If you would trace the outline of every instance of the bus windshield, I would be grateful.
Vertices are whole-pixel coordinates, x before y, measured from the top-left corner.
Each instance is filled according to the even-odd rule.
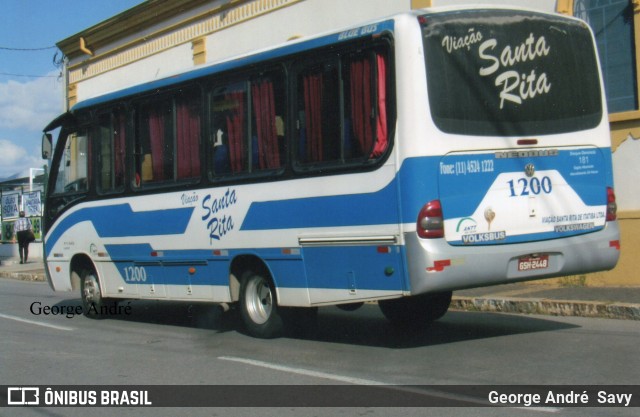
[[[589,29],[582,22],[529,12],[486,10],[473,10],[420,16],[427,70],[431,115],[437,127],[446,133],[487,136],[555,134],[594,128],[602,121],[603,109],[596,55]]]

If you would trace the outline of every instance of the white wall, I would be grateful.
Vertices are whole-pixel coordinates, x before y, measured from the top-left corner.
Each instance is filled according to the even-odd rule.
[[[182,70],[193,68],[191,44],[184,44],[179,46],[104,73],[80,82],[78,86],[78,101],[82,101],[94,97],[135,85],[163,78],[176,73]]]

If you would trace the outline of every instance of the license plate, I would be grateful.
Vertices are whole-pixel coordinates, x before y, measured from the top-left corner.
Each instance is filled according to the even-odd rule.
[[[548,268],[549,264],[549,255],[542,255],[537,257],[523,257],[518,260],[518,271],[527,271],[544,269]]]

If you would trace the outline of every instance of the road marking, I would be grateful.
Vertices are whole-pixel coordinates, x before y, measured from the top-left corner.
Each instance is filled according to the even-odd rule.
[[[330,380],[357,385],[388,385],[382,382],[370,380],[331,374],[323,372],[291,367],[255,360],[236,357],[223,356],[217,358],[221,360],[236,362],[259,367],[290,373]]]
[[[230,356],[219,356],[218,360],[229,361],[294,374],[313,377],[351,384],[357,385],[374,386],[382,386],[387,389],[426,395],[430,396],[486,406],[489,402],[480,398],[446,392],[438,390],[426,388],[418,388],[391,384],[380,381],[351,377],[323,372],[310,370],[250,359]],[[561,408],[547,407],[503,407],[506,408],[513,408],[525,410],[552,413],[556,413],[562,410]]]
[[[7,315],[0,313],[0,318],[3,318],[20,322],[25,323],[46,327],[58,330],[67,331],[72,331],[76,329],[68,327],[50,324],[32,320],[30,320],[18,317]]]

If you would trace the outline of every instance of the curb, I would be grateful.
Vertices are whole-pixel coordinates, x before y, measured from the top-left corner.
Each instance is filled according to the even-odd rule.
[[[44,272],[0,272],[0,278],[5,278],[24,281],[35,281],[44,282],[46,281],[45,277]]]
[[[640,304],[594,302],[565,300],[510,298],[496,298],[464,297],[454,296],[451,303],[451,309],[467,311],[497,312],[504,313],[535,314],[558,316],[566,316],[634,320],[640,320]]]

